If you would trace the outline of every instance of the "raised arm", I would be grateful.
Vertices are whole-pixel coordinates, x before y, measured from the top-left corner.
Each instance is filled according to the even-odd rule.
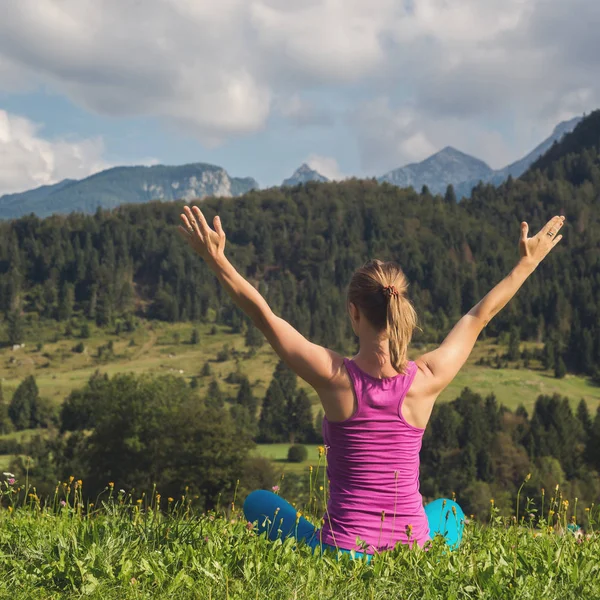
[[[214,231],[208,224],[204,216],[198,207],[190,208],[186,206],[181,217],[183,225],[178,228],[182,236],[190,245],[206,262],[237,306],[246,314],[263,334],[279,356],[294,372],[318,391],[326,391],[343,367],[343,358],[336,353],[309,341],[287,322],[274,314],[266,301],[256,289],[240,275],[226,257],[224,251],[226,238],[219,216],[214,217]]]
[[[481,331],[490,321],[513,297],[525,281],[545,257],[562,239],[562,235],[556,235],[564,223],[564,217],[556,216],[548,222],[536,236],[528,239],[528,225],[524,221],[521,225],[521,236],[519,244],[521,258],[509,275],[498,284],[474,307],[459,321],[437,349],[425,354],[415,361],[420,369],[419,393],[434,400],[439,394],[455,377],[468,358]]]

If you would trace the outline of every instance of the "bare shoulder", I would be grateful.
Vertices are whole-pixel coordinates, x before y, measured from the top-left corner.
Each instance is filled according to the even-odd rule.
[[[407,422],[411,425],[418,428],[425,429],[427,425],[437,398],[433,381],[433,374],[427,364],[422,357],[414,361],[417,366],[416,374],[403,402],[402,415]]]
[[[327,383],[316,390],[321,401],[327,419],[332,422],[338,422],[346,420],[352,416],[356,410],[357,406],[357,402],[350,378],[344,363],[343,357],[339,357],[339,360],[334,360],[334,366],[333,375]]]
[[[418,397],[420,398],[434,395],[434,375],[427,361],[426,354],[414,360],[417,367],[417,370],[413,381],[407,393],[407,398],[412,397]]]

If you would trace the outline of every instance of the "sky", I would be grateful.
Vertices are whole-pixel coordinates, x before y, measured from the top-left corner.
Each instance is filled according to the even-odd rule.
[[[600,8],[598,0],[24,0],[0,0],[3,16],[0,22],[0,195],[88,175],[114,165],[205,162],[223,166],[231,176],[253,176],[263,187],[278,184],[304,162],[332,179],[378,176],[408,163],[418,161],[449,145],[484,160],[497,169],[523,156],[550,134],[558,122],[600,108]]]

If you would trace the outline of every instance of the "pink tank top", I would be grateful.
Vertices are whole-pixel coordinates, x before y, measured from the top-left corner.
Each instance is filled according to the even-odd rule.
[[[323,435],[327,453],[327,473],[330,484],[330,494],[321,535],[322,542],[340,548],[371,553],[393,548],[398,542],[423,545],[429,538],[429,529],[419,488],[419,456],[424,430],[408,424],[401,414],[403,401],[417,371],[417,365],[410,360],[407,366],[407,374],[389,378],[377,379],[360,370],[352,360],[344,359],[345,365],[355,391],[357,406],[355,414],[345,421],[336,423],[323,419]],[[366,543],[366,549],[356,541]]]

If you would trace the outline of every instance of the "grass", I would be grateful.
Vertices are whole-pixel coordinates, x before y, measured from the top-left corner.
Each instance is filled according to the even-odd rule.
[[[565,530],[573,509],[556,507],[558,513],[535,521],[523,517],[517,525],[513,519],[501,517],[493,507],[488,524],[468,522],[460,549],[450,553],[440,539],[426,552],[400,545],[395,550],[376,555],[370,563],[328,553],[323,556],[314,555],[301,543],[295,546],[293,540],[270,542],[250,528],[239,511],[202,514],[194,509],[192,498],[175,504],[162,499],[158,510],[155,498],[148,504],[126,495],[106,492],[97,506],[83,505],[78,490],[73,490],[62,507],[58,495],[45,507],[32,495],[24,505],[0,509],[0,598],[23,599],[85,598],[111,600],[155,598],[200,599],[358,599],[417,598],[427,600],[443,598],[464,599],[596,599],[600,597],[600,538],[591,519],[586,534],[579,538]],[[0,490],[15,498],[6,482]]]
[[[272,460],[277,474],[293,473],[297,474],[302,473],[308,473],[310,465],[316,466],[318,462],[318,445],[305,445],[308,455],[307,460],[299,463],[292,463],[287,461],[288,450],[292,444],[258,444],[253,453],[260,456],[263,456]]]

